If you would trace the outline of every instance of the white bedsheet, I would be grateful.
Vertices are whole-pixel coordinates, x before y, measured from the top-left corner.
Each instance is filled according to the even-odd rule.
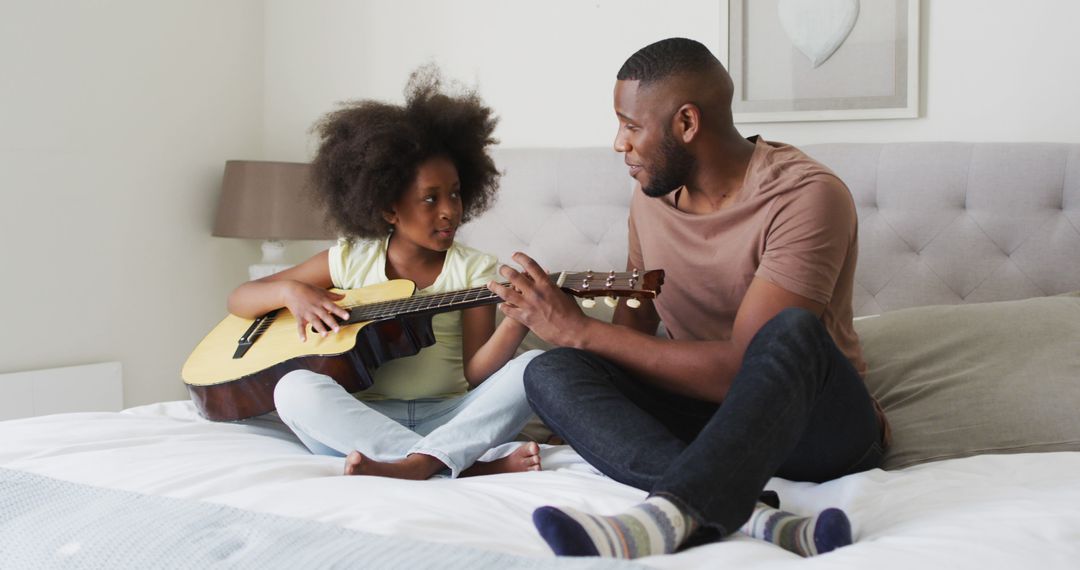
[[[641,500],[645,494],[599,475],[566,446],[543,448],[544,472],[421,482],[340,476],[343,459],[310,455],[284,426],[269,417],[233,424],[207,422],[196,415],[190,402],[169,402],[112,413],[67,414],[0,422],[0,464],[4,466],[81,483],[150,494],[203,500],[258,511],[323,521],[370,532],[493,549],[526,556],[552,556],[529,522],[531,510],[544,504],[567,505],[598,513],[614,513]],[[785,508],[805,513],[831,506],[843,508],[853,520],[857,544],[806,561],[771,545],[740,536],[670,556],[646,558],[642,562],[660,568],[1075,568],[1080,566],[1080,453],[1047,453],[1004,456],[984,456],[927,464],[896,472],[875,470],[817,486],[774,479],[769,486],[778,491]]]

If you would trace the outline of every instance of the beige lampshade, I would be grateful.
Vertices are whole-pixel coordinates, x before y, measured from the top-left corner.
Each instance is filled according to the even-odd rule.
[[[327,224],[323,210],[316,202],[309,177],[310,165],[306,163],[236,160],[226,162],[218,208],[212,234],[216,236],[279,240],[331,239],[336,237]]]

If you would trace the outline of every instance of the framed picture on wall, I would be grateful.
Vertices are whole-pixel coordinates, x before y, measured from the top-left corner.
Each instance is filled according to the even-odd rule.
[[[899,118],[916,118],[919,111],[919,0],[728,0],[728,67],[734,82],[733,112],[736,123],[759,122]]]

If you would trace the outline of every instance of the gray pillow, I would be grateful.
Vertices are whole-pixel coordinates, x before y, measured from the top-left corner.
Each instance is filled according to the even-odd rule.
[[[1080,292],[1067,295],[1002,302],[948,306],[930,306],[895,311],[855,321],[868,367],[867,382],[870,392],[881,402],[893,429],[893,442],[884,459],[885,469],[896,469],[930,461],[989,453],[1011,453],[1053,451],[1080,451]]]

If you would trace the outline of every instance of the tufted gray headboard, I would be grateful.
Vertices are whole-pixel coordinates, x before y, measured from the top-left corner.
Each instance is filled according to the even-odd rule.
[[[860,216],[860,250],[854,300],[856,316],[913,306],[1015,299],[1080,290],[1080,145],[1045,143],[936,143],[806,145],[802,149],[834,170],[850,187]],[[497,149],[495,158],[504,175],[497,205],[461,230],[463,242],[495,254],[505,262],[517,249],[531,254],[548,269],[623,269],[626,259],[626,217],[633,184],[620,154],[606,148],[556,149]]]

